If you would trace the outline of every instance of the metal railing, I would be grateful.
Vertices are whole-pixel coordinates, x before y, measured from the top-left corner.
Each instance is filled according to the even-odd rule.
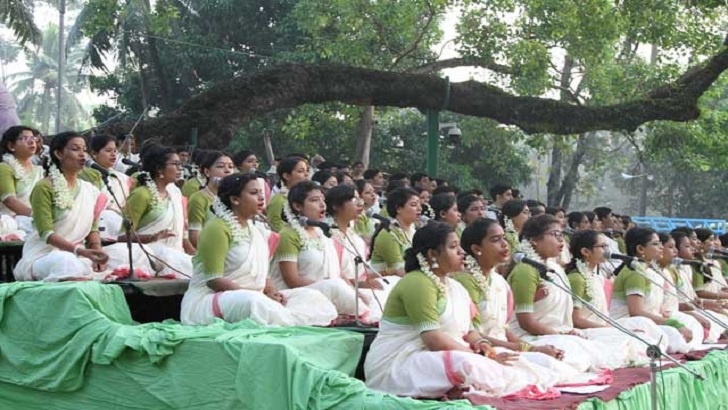
[[[668,232],[678,227],[687,226],[694,229],[702,227],[711,229],[713,231],[718,235],[725,233],[727,228],[727,223],[725,220],[711,219],[674,218],[662,217],[648,217],[632,217],[632,219],[639,227],[648,227],[654,229],[659,232]]]

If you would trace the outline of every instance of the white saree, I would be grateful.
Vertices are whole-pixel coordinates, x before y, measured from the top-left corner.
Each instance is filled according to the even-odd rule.
[[[476,390],[478,394],[500,397],[516,393],[539,381],[539,377],[517,369],[511,366],[504,366],[495,361],[478,354],[458,350],[442,351],[432,351],[428,350],[415,326],[392,323],[385,318],[381,321],[378,335],[372,344],[364,364],[367,387],[394,395],[426,398],[433,397],[440,397],[454,387],[469,387]],[[463,285],[448,277],[445,296],[446,300],[445,307],[440,315],[439,330],[450,336],[453,340],[467,347],[462,337],[472,329],[470,311],[471,304],[469,296]],[[552,376],[552,382],[539,387],[552,387],[557,377]],[[548,375],[540,375],[547,379]]]
[[[538,322],[560,333],[536,336],[530,334],[521,327],[516,313],[510,320],[510,327],[515,334],[522,339],[536,345],[552,345],[564,350],[564,362],[583,372],[590,369],[595,370],[607,368],[612,369],[627,366],[640,355],[639,351],[634,349],[634,345],[626,336],[622,337],[613,329],[596,329],[600,332],[580,330],[576,331],[585,337],[563,334],[574,330],[572,317],[573,303],[572,296],[551,282],[540,279],[540,286],[544,287],[545,295],[542,299],[533,302],[533,309],[531,313]],[[553,260],[547,260],[547,266],[553,271],[548,274],[554,282],[563,287],[570,287],[568,280],[561,266]]]
[[[150,274],[171,275],[181,279],[190,278],[193,272],[191,257],[184,252],[183,243],[185,231],[185,219],[183,197],[180,190],[173,184],[168,184],[166,189],[168,194],[167,198],[161,201],[162,211],[157,213],[157,217],[141,226],[137,227],[136,232],[140,235],[152,235],[167,230],[175,234],[173,236],[143,245],[144,250],[151,256],[147,256],[137,242],[132,245],[132,254],[135,269],[140,268]],[[108,266],[112,270],[121,266],[128,266],[128,249],[126,243],[118,243],[104,247],[109,256]]]
[[[194,259],[193,267],[194,271],[189,287],[184,296],[181,308],[181,322],[187,324],[210,324],[217,318],[230,322],[235,322],[247,319],[266,325],[296,326],[303,325],[329,325],[337,316],[336,308],[318,291],[305,288],[284,290],[280,291],[285,297],[285,305],[274,301],[263,293],[267,278],[269,263],[269,251],[265,234],[250,220],[247,227],[251,235],[238,244],[231,247],[225,259],[225,272],[223,277],[232,281],[245,289],[215,292],[207,286],[207,281],[215,277],[205,274],[203,264]]]
[[[94,279],[91,260],[78,257],[71,252],[63,251],[49,244],[39,236],[37,230],[33,229],[25,241],[22,257],[16,266],[14,272],[15,278],[20,281],[40,280],[49,281],[57,281],[73,279]],[[93,185],[85,181],[77,179],[77,188],[72,207],[66,210],[53,209],[54,217],[53,233],[60,235],[68,241],[76,245],[81,245],[91,231],[94,221],[94,210],[100,198],[100,191]]]
[[[341,261],[332,239],[325,236],[320,229],[316,228],[317,238],[308,241],[297,255],[287,255],[283,257],[275,257],[272,262],[270,272],[273,283],[277,289],[285,290],[290,288],[283,278],[280,269],[280,262],[296,262],[299,277],[313,282],[305,287],[314,289],[324,294],[335,307],[340,315],[356,315],[355,289],[341,275]],[[359,304],[359,317],[365,321],[369,321],[370,310],[367,304],[360,299]]]

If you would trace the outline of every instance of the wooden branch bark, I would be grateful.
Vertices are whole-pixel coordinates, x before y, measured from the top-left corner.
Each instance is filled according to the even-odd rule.
[[[336,101],[362,106],[416,107],[423,109],[440,109],[480,117],[487,117],[504,124],[516,125],[528,133],[574,134],[597,130],[633,130],[643,123],[656,120],[689,121],[699,117],[698,99],[728,67],[728,46],[704,63],[692,68],[674,82],[665,85],[637,99],[607,106],[577,106],[564,102],[543,98],[516,96],[495,87],[473,81],[451,84],[449,98],[446,98],[447,80],[431,75],[387,72],[336,65],[283,65],[262,72],[221,83],[192,98],[176,111],[162,117],[149,119],[140,125],[139,134],[146,137],[161,137],[168,142],[185,142],[191,128],[198,128],[201,146],[222,146],[228,142],[235,130],[257,116],[277,109],[295,107],[303,104]],[[113,130],[110,126],[102,128],[101,132],[121,132],[130,129],[118,124]]]

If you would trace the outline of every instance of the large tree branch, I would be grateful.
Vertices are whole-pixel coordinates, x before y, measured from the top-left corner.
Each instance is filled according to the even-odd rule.
[[[430,74],[444,69],[451,68],[465,67],[470,66],[484,68],[497,73],[510,75],[514,74],[514,70],[509,66],[496,63],[493,61],[478,57],[457,57],[459,58],[454,58],[436,61],[419,66],[408,71],[409,73],[418,74]]]
[[[728,67],[728,48],[724,48],[721,52],[700,65],[689,70],[681,77],[637,99],[607,106],[578,106],[565,102],[542,98],[515,96],[495,87],[472,81],[450,84],[445,79],[430,75],[386,72],[336,65],[287,65],[221,83],[192,98],[176,111],[162,117],[150,119],[140,125],[139,133],[146,136],[162,136],[171,141],[185,141],[191,129],[198,128],[202,146],[224,146],[238,128],[254,118],[277,109],[295,107],[303,104],[336,101],[362,106],[417,107],[423,109],[441,109],[473,116],[490,118],[501,123],[515,125],[530,133],[573,134],[596,130],[632,130],[646,122],[657,120],[688,121],[699,117],[698,99]],[[104,128],[99,131],[118,132],[125,128]]]
[[[429,30],[431,24],[435,18],[436,13],[431,3],[430,2],[426,2],[429,14],[428,15],[424,26],[415,40],[411,46],[406,50],[395,58],[393,62],[390,66],[390,70],[395,67],[406,57],[418,49],[421,42],[425,35]]]

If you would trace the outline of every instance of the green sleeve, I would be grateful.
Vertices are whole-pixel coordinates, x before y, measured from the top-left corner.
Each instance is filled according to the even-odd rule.
[[[8,164],[4,163],[0,163],[0,201],[4,201],[8,198],[16,195],[16,183],[13,170]]]
[[[469,295],[472,303],[477,306],[481,301],[482,299],[482,290],[478,283],[472,275],[467,273],[458,273],[452,278],[457,281],[465,288]],[[475,316],[472,320],[473,326],[477,329],[482,323],[480,315],[480,309],[476,309],[477,312]]]
[[[516,249],[518,249],[519,243],[518,238],[518,234],[514,232],[509,231],[505,233],[505,237],[510,246],[511,252],[515,252]]]
[[[90,183],[99,189],[103,189],[104,185],[102,176],[100,172],[96,170],[91,168],[85,167],[78,175],[79,179],[83,180]]]
[[[382,263],[386,264],[387,268],[391,268],[398,269],[404,267],[404,259],[400,245],[394,237],[392,233],[383,229],[377,236],[374,242],[372,254],[372,263]]]
[[[691,266],[693,274],[692,276],[693,288],[696,290],[701,290],[702,286],[703,288],[705,284],[705,278],[701,272],[699,271],[700,267]]]
[[[201,230],[205,221],[211,202],[208,195],[203,191],[198,191],[190,196],[187,207],[188,219],[188,224],[189,230],[193,230],[197,231]]]
[[[274,232],[281,232],[285,225],[286,225],[282,217],[282,212],[287,199],[283,194],[278,193],[272,197],[268,206],[266,209],[266,216],[268,220],[269,224],[271,228]]]
[[[644,297],[648,292],[650,287],[649,283],[645,277],[641,274],[637,272],[632,271],[625,268],[619,275],[628,274],[624,279],[624,284],[623,282],[625,296],[636,295]]]
[[[45,179],[38,182],[31,192],[30,201],[32,210],[33,224],[38,233],[40,238],[46,243],[48,239],[54,232],[53,207],[53,190],[50,181]]]
[[[187,198],[191,197],[191,195],[200,190],[200,183],[196,178],[192,178],[192,179],[187,180],[184,184],[181,190],[182,194]]]
[[[194,266],[200,270],[202,274],[206,276],[219,277],[224,276],[226,256],[230,248],[232,237],[229,227],[220,218],[215,218],[202,229],[199,237],[197,251],[195,256]]]
[[[572,292],[577,296],[583,299],[588,300],[586,293],[586,280],[583,275],[576,271],[573,271],[567,274]],[[574,308],[582,308],[582,304],[577,298],[573,298]]]
[[[278,262],[297,262],[302,245],[298,232],[288,226],[280,232],[280,239],[275,253],[275,257]]]
[[[435,330],[440,328],[440,323],[438,309],[438,290],[431,280],[419,271],[408,273],[405,278],[409,277],[409,280],[403,280],[399,282],[404,282],[401,288],[400,296],[406,315],[410,322],[420,333],[431,330]]]
[[[151,192],[144,185],[133,190],[129,196],[126,205],[127,211],[133,227],[137,228],[142,218],[146,213],[151,202]]]
[[[621,237],[619,237],[616,239],[618,247],[620,253],[625,254],[627,253],[626,244],[625,240]]]
[[[514,313],[530,313],[534,312],[534,301],[537,289],[540,281],[538,271],[534,268],[522,263],[517,263],[508,277],[508,281],[511,287],[514,299]]]
[[[476,281],[471,274],[465,273],[457,273],[453,278],[461,284],[465,288],[469,295],[472,301],[476,304],[481,302],[482,297],[482,291],[480,287]]]

